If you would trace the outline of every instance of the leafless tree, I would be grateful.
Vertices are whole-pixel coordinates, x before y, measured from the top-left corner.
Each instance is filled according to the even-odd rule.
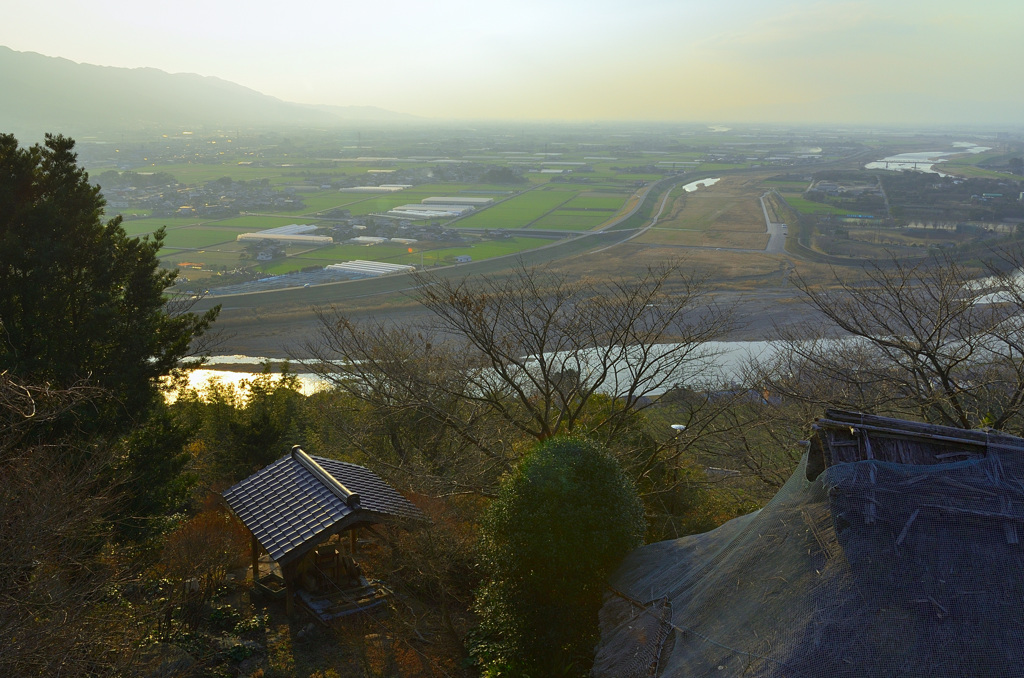
[[[421,435],[442,432],[450,445],[460,445],[463,453],[449,456],[484,475],[509,468],[525,443],[565,433],[582,432],[613,438],[634,424],[635,414],[649,405],[651,395],[709,373],[714,356],[709,344],[733,327],[730,313],[712,300],[701,281],[676,265],[649,270],[627,282],[572,278],[549,270],[520,267],[508,276],[451,280],[440,276],[420,275],[418,300],[431,314],[432,322],[420,328],[402,327],[382,322],[356,323],[334,309],[321,312],[320,335],[305,348],[316,357],[310,365],[337,387],[362,402],[372,404],[378,417],[413,418]],[[654,458],[667,447],[655,444]]]
[[[48,435],[47,427],[58,418],[72,415],[97,390],[85,388],[59,391],[20,383],[0,373],[0,611],[0,674],[13,676],[54,675],[104,675],[123,665],[129,653],[118,653],[129,640],[115,606],[103,604],[105,597],[118,576],[117,569],[101,557],[114,498],[109,477],[110,455],[102,446],[81,447]]]
[[[778,393],[810,403],[895,415],[964,428],[988,426],[1009,431],[1021,431],[1024,406],[1024,325],[1020,316],[1024,303],[1024,285],[1017,271],[1024,260],[1019,250],[987,257],[981,264],[969,265],[949,254],[911,262],[895,258],[866,267],[864,281],[851,282],[837,271],[826,287],[798,277],[797,286],[821,319],[814,329],[782,333],[783,347],[766,362],[772,386]]]

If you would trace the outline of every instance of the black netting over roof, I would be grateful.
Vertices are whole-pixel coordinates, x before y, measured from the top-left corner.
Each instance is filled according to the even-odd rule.
[[[602,611],[602,639],[595,662],[594,676],[624,678],[631,676],[850,676],[1024,676],[1024,552],[1024,458],[1017,450],[997,449],[964,461],[919,465],[870,459],[832,464],[811,481],[806,478],[806,458],[777,496],[761,511],[734,520],[709,533],[645,546],[629,555],[612,581],[613,590]]]

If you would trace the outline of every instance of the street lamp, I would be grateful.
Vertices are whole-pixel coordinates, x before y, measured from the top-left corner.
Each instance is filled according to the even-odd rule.
[[[676,432],[673,438],[675,445],[675,454],[673,460],[673,471],[672,475],[673,479],[673,488],[678,482],[678,474],[679,456],[680,454],[678,437],[686,429],[686,425],[678,424],[671,424],[670,427]]]

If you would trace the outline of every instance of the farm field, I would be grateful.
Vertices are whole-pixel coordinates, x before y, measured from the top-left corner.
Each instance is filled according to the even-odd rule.
[[[162,258],[163,264],[169,268],[177,268],[184,276],[195,279],[208,277],[214,271],[222,269],[232,269],[236,267],[238,262],[237,252],[222,250],[217,250],[190,251],[173,252]]]
[[[233,246],[237,237],[244,230],[225,228],[213,228],[202,226],[189,226],[168,230],[164,242],[164,249],[185,248],[202,248],[217,244],[230,242]]]
[[[476,261],[523,252],[552,243],[552,240],[543,238],[517,237],[505,240],[485,241],[470,245],[462,244],[455,246],[423,251],[424,263],[453,263],[456,256],[469,255]],[[420,260],[418,252],[406,255],[406,259],[397,263],[418,264]]]
[[[707,231],[695,230],[663,229],[653,228],[643,236],[634,241],[639,243],[691,247],[741,249],[762,250],[768,245],[768,233],[755,234],[732,231],[716,230]]]
[[[620,209],[631,194],[622,191],[622,187],[597,187],[590,185],[554,184],[521,194],[492,207],[458,221],[455,226],[467,228],[546,228],[564,230],[587,230],[600,224],[613,216]]]
[[[568,202],[574,197],[573,193],[557,190],[537,189],[512,198],[500,204],[482,211],[460,220],[453,225],[462,228],[525,228],[550,211]]]
[[[297,223],[304,224],[318,224],[316,219],[297,218],[293,216],[279,216],[248,215],[212,222],[221,227],[232,227],[240,229],[239,233],[260,230],[265,230]]]
[[[783,196],[788,204],[794,209],[805,214],[823,214],[844,215],[850,213],[850,209],[844,209],[833,206],[806,200],[799,196],[787,194]]]
[[[260,265],[258,269],[268,274],[283,274],[311,266],[322,266],[356,259],[408,265],[437,265],[454,263],[457,256],[467,255],[479,260],[517,253],[551,243],[551,239],[521,237],[495,241],[483,241],[472,244],[413,246],[410,254],[408,246],[384,244],[371,246],[351,245],[340,245],[299,253],[284,260]]]
[[[705,187],[689,193],[674,190],[658,224],[635,241],[640,243],[710,247],[726,247],[752,249],[763,249],[767,243],[766,227],[759,200],[764,191],[759,177],[727,177],[710,187]]]
[[[629,194],[623,193],[611,195],[597,194],[588,191],[584,193],[579,194],[559,209],[565,210],[605,210],[614,212],[621,208]]]
[[[936,167],[939,171],[968,178],[992,178],[1001,179],[1014,178],[1011,174],[977,167],[979,164],[998,157],[1004,154],[997,151],[988,151],[983,153],[954,156]]]
[[[801,194],[807,189],[810,182],[806,181],[778,180],[776,179],[766,179],[763,183],[770,188],[774,188],[782,192]]]
[[[542,229],[583,231],[597,227],[610,219],[621,210],[630,194],[586,191],[578,194],[573,198],[541,218],[533,224],[534,228]]]
[[[180,219],[158,218],[146,218],[142,219],[135,219],[128,221],[123,221],[122,226],[129,236],[138,236],[154,232],[162,226],[164,226],[168,229],[189,225],[197,222],[192,220]]]
[[[558,209],[533,223],[531,228],[540,229],[575,231],[584,231],[592,229],[602,224],[613,216],[615,212],[569,212]]]

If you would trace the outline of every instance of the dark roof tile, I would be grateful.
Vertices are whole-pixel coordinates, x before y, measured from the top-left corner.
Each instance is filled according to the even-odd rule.
[[[229,506],[276,562],[285,563],[301,555],[322,537],[359,522],[377,522],[388,517],[422,520],[424,516],[420,510],[370,470],[357,465],[319,457],[311,457],[339,483],[361,498],[352,507],[302,464],[294,451],[228,489],[223,495]]]

